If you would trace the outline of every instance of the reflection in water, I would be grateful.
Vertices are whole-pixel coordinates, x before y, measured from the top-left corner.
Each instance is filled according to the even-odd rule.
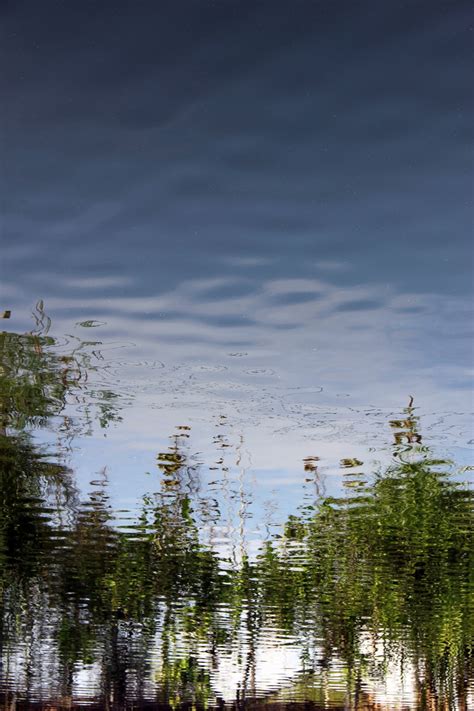
[[[233,479],[228,464],[232,451],[238,467],[242,467],[244,442],[231,436],[225,416],[220,417],[214,442],[219,457],[210,464],[191,454],[190,426],[180,425],[168,448],[156,456],[159,484],[130,511],[115,510],[109,499],[106,469],[94,477],[88,497],[75,490],[72,473],[60,460],[53,464],[28,433],[32,427],[62,416],[71,397],[82,400],[82,422],[119,420],[119,399],[88,386],[97,363],[87,353],[100,344],[80,343],[68,354],[47,334],[48,324],[39,304],[37,332],[27,334],[1,333],[0,537],[1,633],[0,689],[6,708],[51,701],[58,708],[69,708],[73,702],[96,704],[101,708],[134,708],[148,704],[202,708],[230,704],[313,702],[315,706],[349,708],[466,708],[474,681],[472,585],[474,529],[472,492],[454,480],[454,466],[436,458],[424,442],[412,398],[400,418],[386,424],[393,432],[393,464],[374,472],[355,457],[341,460],[345,492],[342,496],[326,495],[320,475],[321,458],[309,452],[302,463],[305,479],[299,506],[277,529],[269,527],[257,550],[251,550],[246,540],[249,498],[243,474]],[[213,480],[204,482],[206,463]],[[69,424],[73,433],[79,431],[76,419]]]
[[[44,311],[43,303],[39,301],[33,314],[36,322],[36,330],[23,334],[0,331],[0,357],[1,397],[0,426],[3,435],[8,427],[19,429],[44,426],[51,418],[62,418],[62,422],[56,424],[60,430],[71,434],[72,421],[65,413],[69,402],[74,402],[76,406],[82,405],[83,425],[89,430],[93,419],[97,419],[101,427],[107,427],[110,422],[120,420],[117,396],[110,390],[96,389],[88,383],[91,374],[96,371],[101,358],[98,341],[78,341],[72,344],[68,342],[62,350],[54,338],[48,335],[51,323]]]
[[[0,334],[0,695],[7,708],[181,708],[307,705],[314,708],[473,709],[472,496],[465,485],[472,447],[472,193],[470,156],[472,119],[472,12],[466,0],[417,2],[281,0],[161,0],[78,2],[24,0],[1,3],[1,151],[3,168],[0,261],[0,312],[6,332]],[[41,296],[49,308],[38,302],[31,332],[30,307]]]

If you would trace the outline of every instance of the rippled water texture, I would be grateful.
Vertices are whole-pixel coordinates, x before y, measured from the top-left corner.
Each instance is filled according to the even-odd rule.
[[[209,708],[463,710],[474,708],[472,320],[472,6],[468,2],[283,0],[14,1],[0,8],[2,201],[0,337],[0,702],[5,709],[200,709]]]

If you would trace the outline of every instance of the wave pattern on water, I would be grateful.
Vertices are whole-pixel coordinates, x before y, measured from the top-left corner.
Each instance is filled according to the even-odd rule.
[[[94,400],[95,390],[82,389],[96,371],[96,362],[77,358],[77,342],[73,342],[75,364],[81,363],[81,378],[64,375],[72,361],[49,335],[2,333],[3,426],[0,457],[1,517],[0,535],[1,609],[0,689],[6,706],[21,708],[47,702],[66,709],[75,704],[121,709],[148,705],[206,708],[245,705],[312,703],[314,708],[400,708],[428,704],[462,709],[473,693],[472,611],[473,499],[457,468],[424,443],[422,423],[412,398],[402,413],[384,422],[392,443],[386,464],[347,455],[336,463],[340,491],[327,492],[332,469],[323,454],[308,453],[301,460],[294,510],[279,512],[272,491],[261,506],[245,437],[236,433],[235,420],[222,414],[215,420],[212,441],[207,452],[193,452],[193,427],[179,424],[167,447],[157,453],[149,491],[128,508],[114,507],[106,467],[91,480],[87,497],[75,487],[64,448],[55,463],[31,438],[24,426],[44,426],[59,415],[78,387],[84,401]],[[99,407],[75,418],[120,426],[111,404],[108,418]],[[291,392],[291,398],[320,393],[317,387],[310,392]]]
[[[143,0],[94,3],[25,0],[1,4],[2,187],[0,381],[0,697],[6,709],[264,709],[464,710],[474,707],[472,573],[472,276],[472,9],[464,0],[415,2]]]

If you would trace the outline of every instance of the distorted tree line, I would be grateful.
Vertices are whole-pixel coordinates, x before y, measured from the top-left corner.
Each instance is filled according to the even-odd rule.
[[[156,702],[178,704],[190,701],[203,708],[219,695],[201,655],[203,648],[216,663],[246,636],[240,700],[251,697],[256,651],[265,641],[265,630],[273,627],[300,640],[303,668],[298,683],[317,698],[319,671],[330,670],[334,659],[345,666],[349,693],[357,698],[364,673],[375,670],[381,674],[389,660],[401,654],[415,662],[419,708],[428,708],[434,698],[441,709],[462,701],[473,672],[473,513],[471,493],[453,479],[450,463],[436,460],[423,444],[413,407],[408,407],[401,421],[393,421],[395,463],[382,471],[361,474],[358,460],[343,460],[348,495],[339,498],[323,497],[289,517],[280,534],[269,538],[253,560],[245,556],[235,565],[221,559],[211,547],[203,544],[197,487],[192,486],[200,471],[188,456],[183,436],[173,436],[169,449],[157,455],[158,489],[137,503],[135,520],[124,529],[117,525],[108,497],[106,476],[99,477],[85,499],[75,490],[73,474],[62,463],[54,462],[31,440],[30,431],[63,413],[67,399],[86,375],[88,361],[76,354],[57,354],[53,337],[43,333],[15,334],[0,333],[0,383],[2,430],[0,434],[0,543],[1,651],[4,670],[8,668],[16,645],[47,619],[58,661],[57,696],[66,699],[73,697],[74,674],[78,666],[100,664],[99,696],[105,706],[123,708],[128,699],[148,699],[151,678]],[[118,420],[118,411],[95,409],[93,417]],[[42,662],[33,658],[42,648],[32,645],[28,651],[31,667]],[[151,661],[159,636],[160,664]],[[317,477],[317,465],[306,466],[306,472]],[[19,698],[27,698],[33,689],[19,689]],[[17,693],[3,684],[5,698]],[[369,653],[365,639],[377,653]]]

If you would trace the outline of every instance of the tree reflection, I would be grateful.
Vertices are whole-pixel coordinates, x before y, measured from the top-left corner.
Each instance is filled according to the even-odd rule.
[[[265,595],[279,611],[279,624],[292,627],[304,615],[318,621],[318,633],[324,640],[325,653],[320,660],[326,666],[337,654],[346,660],[353,681],[370,665],[386,665],[392,656],[414,660],[420,699],[444,699],[452,703],[465,695],[465,682],[472,674],[473,615],[471,606],[473,558],[472,495],[466,488],[453,483],[443,469],[446,463],[434,460],[426,452],[422,459],[403,462],[375,475],[373,483],[358,490],[354,497],[322,500],[316,513],[310,519],[292,518],[286,528],[285,542],[276,553],[268,550],[261,560],[267,569]],[[293,569],[296,557],[299,569]]]
[[[56,339],[49,335],[51,323],[44,310],[43,303],[39,301],[33,314],[36,322],[36,329],[26,333],[0,332],[0,433],[6,435],[8,430],[23,431],[36,427],[44,427],[54,418],[64,415],[63,429],[74,429],[74,422],[66,414],[68,400],[83,405],[82,428],[87,430],[95,419],[103,429],[113,422],[120,421],[120,400],[113,391],[91,385],[91,375],[100,369],[99,343],[70,338],[60,349]],[[95,356],[90,355],[91,348]]]
[[[77,670],[94,671],[98,680],[92,696],[105,708],[123,708],[149,700],[175,707],[187,703],[200,708],[217,703],[221,690],[214,684],[219,664],[238,650],[236,665],[241,672],[234,696],[241,704],[255,696],[258,686],[257,654],[268,645],[270,630],[300,645],[302,667],[298,676],[268,700],[291,699],[317,703],[366,708],[371,705],[364,679],[370,674],[383,678],[391,663],[412,664],[416,685],[416,703],[419,708],[452,708],[463,705],[473,673],[474,620],[472,611],[473,531],[472,493],[453,480],[449,463],[435,459],[423,443],[412,401],[400,420],[390,421],[394,436],[394,464],[381,472],[360,474],[362,462],[348,458],[341,462],[348,494],[339,498],[325,496],[288,518],[281,534],[268,540],[254,559],[244,555],[237,565],[228,566],[203,539],[198,512],[213,510],[213,524],[220,516],[213,502],[205,502],[199,483],[199,467],[186,453],[187,428],[181,428],[166,451],[157,454],[160,488],[143,499],[133,520],[122,527],[108,501],[106,472],[94,480],[89,496],[80,501],[67,469],[46,459],[24,434],[8,432],[43,422],[60,411],[76,380],[65,372],[71,363],[54,354],[48,336],[1,334],[2,432],[0,439],[0,550],[2,690],[6,699],[56,698],[57,706],[72,704]],[[46,652],[54,654],[56,667],[46,670],[49,685],[45,690],[38,681]],[[317,475],[317,457],[305,458],[305,472]],[[10,671],[16,653],[27,672]],[[341,699],[341,672],[345,677],[346,700]],[[48,635],[38,639],[35,629],[48,629]],[[330,681],[337,668],[338,684]]]
[[[469,601],[472,570],[472,501],[466,489],[451,482],[441,463],[428,458],[401,463],[375,475],[373,483],[349,498],[322,500],[311,517],[290,517],[283,538],[268,543],[255,561],[244,559],[238,569],[224,571],[212,551],[201,545],[188,494],[183,488],[187,460],[175,443],[169,452],[160,455],[160,464],[165,469],[161,492],[144,500],[141,514],[127,533],[114,527],[104,485],[96,488],[77,510],[72,525],[53,537],[48,534],[52,523],[41,515],[41,506],[29,510],[30,522],[21,521],[22,534],[7,533],[17,509],[25,517],[25,506],[18,489],[10,492],[3,515],[3,564],[9,566],[10,574],[2,576],[4,597],[18,595],[11,572],[16,560],[17,580],[26,575],[36,583],[26,595],[29,609],[39,614],[36,597],[42,589],[48,596],[50,621],[54,620],[63,681],[62,697],[72,697],[73,675],[78,664],[100,663],[102,696],[113,706],[123,707],[130,697],[139,702],[146,680],[153,680],[157,700],[164,702],[192,701],[204,704],[217,690],[212,690],[210,672],[200,653],[205,648],[216,659],[245,636],[246,648],[240,696],[252,695],[256,649],[265,642],[264,629],[272,627],[298,637],[307,650],[305,694],[321,682],[321,670],[330,670],[334,659],[345,663],[347,686],[355,699],[364,674],[378,665],[380,674],[390,659],[403,655],[414,661],[420,709],[434,699],[450,704],[466,695],[465,683],[472,675],[473,620]],[[161,653],[158,669],[151,664],[159,633]],[[35,565],[20,551],[29,546],[35,552]]]

